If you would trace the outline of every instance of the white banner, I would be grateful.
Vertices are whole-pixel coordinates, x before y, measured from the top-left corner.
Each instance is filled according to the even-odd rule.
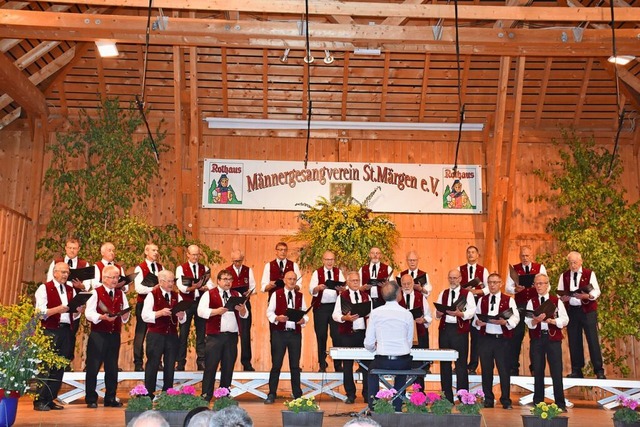
[[[318,198],[352,197],[362,203],[375,188],[380,187],[368,205],[375,212],[432,213],[482,213],[482,187],[481,167],[477,165],[459,165],[455,174],[451,165],[423,164],[313,162],[305,169],[302,162],[219,159],[204,159],[202,207],[222,209],[306,210],[300,203],[314,205]]]

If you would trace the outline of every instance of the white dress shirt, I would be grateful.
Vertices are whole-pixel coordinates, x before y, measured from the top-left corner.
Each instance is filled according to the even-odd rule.
[[[176,281],[176,285],[179,291],[186,294],[187,293],[187,287],[182,282],[183,275],[185,276],[182,265],[179,265],[176,269],[175,275]],[[213,282],[209,279],[199,290],[195,290],[194,296],[196,299],[205,294],[209,290],[214,288]],[[193,276],[193,266],[196,266],[196,271],[199,271],[198,264],[193,264],[188,262],[191,273]],[[205,274],[210,271],[205,266]],[[200,277],[196,278],[199,279]]]
[[[589,284],[594,288],[589,293],[590,297],[588,298],[591,300],[595,300],[599,297],[601,293],[597,279],[594,271],[592,271],[590,277]],[[570,271],[570,286],[569,291],[575,291],[578,289],[582,274],[582,268],[581,266],[577,272],[577,282],[574,281],[574,272]],[[583,301],[575,297],[571,297],[568,303],[572,306],[581,306]],[[564,287],[563,275],[560,275],[558,283],[558,290],[565,290]]]
[[[499,308],[502,295],[500,291],[495,294],[491,294],[488,296],[489,300],[487,315],[494,316],[498,315],[500,312]],[[507,325],[506,326],[508,330],[512,330],[516,327],[520,320],[520,316],[514,299],[509,297],[509,308],[512,308],[513,314],[507,321]],[[486,323],[486,333],[495,335],[503,333],[501,325],[490,323]],[[477,305],[476,313],[482,313],[481,309],[481,305],[480,301]],[[481,327],[477,325],[478,318],[476,316],[474,320],[474,326],[479,330]],[[491,304],[490,299],[495,295],[495,303]]]
[[[134,280],[135,291],[140,295],[149,294],[154,288],[142,285],[144,279],[144,275],[142,269],[139,265],[134,269],[134,273],[138,273]],[[148,259],[145,259],[146,264],[149,271],[157,276],[158,273],[164,269],[156,262],[149,261]],[[151,266],[152,262],[155,264],[155,273]]]
[[[94,265],[95,271],[93,280],[91,284],[94,289],[98,287],[102,286],[101,280],[101,274],[100,270],[97,265]],[[116,266],[116,264],[114,261],[110,262],[102,258],[101,262],[105,267],[110,264]],[[124,268],[120,267],[120,273],[119,271],[120,276],[125,276]],[[129,286],[125,285],[122,289],[125,293],[128,292]]]
[[[92,295],[87,302],[85,310],[85,316],[88,321],[94,324],[97,324],[101,322],[100,315],[97,311],[98,298],[96,290],[92,291]],[[123,303],[122,310],[129,308],[129,304],[126,295],[123,294]],[[127,323],[130,318],[128,314],[122,315],[122,322]],[[120,291],[119,289],[113,289],[114,293]]]
[[[153,310],[154,306],[154,296],[152,293],[148,293],[144,300],[143,304],[143,308],[141,314],[142,320],[146,323],[156,323],[156,311]],[[161,290],[164,299],[171,299],[171,293]],[[186,321],[186,315],[179,321],[180,325]],[[182,301],[182,296],[178,293],[178,302]]]
[[[462,320],[468,320],[473,318],[476,312],[476,306],[475,299],[472,293],[468,291],[466,301],[467,301],[465,309],[463,312]],[[442,301],[444,290],[440,293],[438,297],[437,302],[448,306],[452,306],[455,301],[459,298],[460,292],[462,288],[459,286],[454,289],[449,289],[448,301]],[[449,315],[445,313],[445,323],[457,323],[457,317]],[[452,298],[452,294],[451,290],[455,292],[455,299]]]
[[[338,323],[344,323],[345,321],[341,319],[343,315],[342,310],[342,298],[338,297],[332,313],[332,319]],[[352,330],[365,330],[366,326],[365,318],[360,317],[353,322]],[[363,302],[360,294],[358,294],[358,300],[356,301],[355,294],[359,292],[349,289],[349,297],[352,304]]]
[[[221,316],[220,332],[237,332],[239,331],[236,317],[235,316],[234,310],[229,310]],[[204,319],[209,319],[212,315],[213,309],[209,307],[210,303],[210,292],[204,292],[201,297],[197,309],[197,315]],[[224,306],[224,290],[218,287],[213,292],[219,292],[220,298]],[[240,318],[248,318],[249,313],[247,309],[243,315],[239,313]],[[228,291],[230,297],[231,295],[231,290]]]
[[[266,291],[266,287],[270,282],[270,262],[265,264],[261,280],[261,291],[264,292]],[[301,276],[299,267],[297,263],[293,261],[293,270],[296,274],[299,280]],[[286,257],[283,261],[286,268],[287,260]],[[279,264],[280,260],[276,258],[276,262]]]
[[[507,275],[507,279],[505,288],[505,292],[512,295],[516,294],[515,289],[515,283],[511,277]],[[545,267],[542,263],[540,266],[540,270],[539,274],[545,274],[546,276],[547,272]]]
[[[564,305],[563,301],[558,300],[556,315],[556,324],[555,326],[561,329],[565,327],[569,322],[569,318]],[[531,329],[535,329],[537,325],[533,325],[533,318],[529,317],[525,317],[525,322],[527,326]],[[548,330],[548,323],[543,321],[544,322],[539,323],[542,330]],[[549,293],[542,295],[538,295],[539,302],[541,302],[541,298],[544,297],[546,302],[549,298]],[[529,300],[526,307],[527,310],[533,310],[533,305],[532,300]]]
[[[269,299],[267,310],[267,317],[270,323],[276,324],[280,323],[276,319],[277,316],[275,312],[276,304],[275,291]],[[285,289],[285,299],[287,299],[287,293],[292,292],[292,297],[293,303],[295,306],[296,294],[295,290],[290,291]],[[292,321],[287,321],[285,327],[287,329],[295,329],[296,323]],[[305,300],[302,298],[301,306],[298,310],[307,311],[307,306]],[[303,315],[304,322],[300,326],[304,328],[309,320],[307,315]],[[296,308],[294,307],[290,307],[288,304],[288,308]]]
[[[336,290],[327,288],[323,291],[321,303],[335,303],[338,297]],[[316,296],[318,293],[316,289],[319,284],[318,272],[319,271],[315,270],[312,275],[309,285],[309,290],[312,296]],[[337,270],[339,271],[338,277],[332,277],[331,280],[345,282],[345,279],[341,270]],[[325,269],[324,274],[326,282],[327,279],[327,273],[329,270]],[[333,269],[331,269],[331,274],[333,275]]]
[[[366,329],[364,344],[366,349],[379,355],[392,356],[400,356],[410,354],[412,346],[414,333],[414,320],[410,312],[400,305],[395,301],[387,301],[384,305],[374,309],[369,317],[369,323]]]
[[[46,284],[41,284],[37,289],[35,293],[35,306],[36,312],[41,313],[46,317],[47,307],[48,300],[47,299]],[[53,281],[55,288],[59,295],[61,300],[61,305],[68,306],[70,299],[67,295],[66,288],[63,293],[60,288],[61,284],[54,279]],[[70,315],[67,311],[66,313],[60,313],[60,323],[71,323]],[[76,319],[81,315],[76,312],[73,316],[74,319]]]
[[[381,263],[380,262],[376,263],[368,263],[369,273],[369,277],[372,279],[377,279],[377,277],[380,277],[380,269]],[[370,290],[370,294],[371,298],[379,298],[377,286],[372,286]],[[393,276],[393,268],[388,265],[387,268],[387,277],[391,280]],[[368,284],[363,282],[363,278],[362,269],[365,267],[361,267],[359,270],[360,282],[364,285]],[[373,274],[372,275],[374,265],[375,265],[375,273],[376,271],[375,278]]]
[[[478,266],[478,264],[477,263],[472,265],[467,263],[466,265],[467,271],[467,277],[469,277],[469,281],[473,280],[475,277]],[[482,282],[482,286],[483,294],[486,295],[489,293],[488,285],[487,287],[489,273],[487,268],[484,268],[483,273]],[[469,276],[469,267],[473,267],[473,277]],[[457,270],[461,271],[459,266]]]

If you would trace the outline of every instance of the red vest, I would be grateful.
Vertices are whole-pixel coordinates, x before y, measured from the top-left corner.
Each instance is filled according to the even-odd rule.
[[[143,261],[142,263],[137,266],[141,268],[142,274],[142,278],[143,278],[151,272],[148,266],[146,261]],[[146,294],[138,294],[137,297],[137,303],[143,303],[146,296]],[[158,272],[163,270],[163,266],[159,263],[155,262],[156,265],[158,270],[156,272],[156,276]]]
[[[312,297],[311,304],[315,310],[320,306],[324,290],[320,290],[322,291],[318,291],[317,295]],[[325,275],[325,269],[326,268],[322,267],[318,269],[317,268],[318,284],[319,285],[325,284],[326,280]],[[339,269],[336,267],[332,267],[332,273],[333,279],[331,280],[338,281],[339,279]]]
[[[177,326],[179,322],[176,315],[172,314],[171,316],[164,316],[155,318],[155,323],[147,323],[147,332],[153,332],[165,335],[177,335]],[[165,308],[171,308],[178,303],[178,293],[175,291],[170,292],[170,300],[169,304],[165,299],[161,288],[157,287],[150,292],[153,296],[154,303],[153,304],[153,311],[159,311]]]
[[[86,260],[79,258],[77,258],[77,263],[75,267],[74,265],[74,269],[85,268],[89,266],[88,262]],[[56,258],[54,261],[55,265],[56,264],[61,262],[66,263],[64,258]]]
[[[100,276],[99,278],[99,282],[102,283],[102,272],[105,266],[105,265],[102,261],[98,261],[95,265],[98,267]],[[118,268],[120,274],[122,273],[123,269],[119,264],[114,263],[113,265]]]
[[[341,334],[350,334],[354,332],[353,327],[353,322],[349,321],[344,321],[346,322],[338,323],[338,332]],[[340,298],[347,301],[351,303],[350,293],[353,292],[349,289],[345,289],[340,295]],[[360,302],[369,302],[370,298],[369,294],[364,291],[359,290]]]
[[[484,272],[485,268],[478,264],[474,265],[474,277],[470,278],[468,276],[468,265],[464,264],[459,267],[459,271],[461,272],[461,286],[465,286],[467,283],[477,277],[481,282],[484,282]],[[486,284],[483,283],[483,285],[477,285],[474,289],[482,289]]]
[[[109,289],[104,286],[101,286],[95,289],[97,295],[98,301],[96,305],[96,311],[100,314],[116,313],[122,310],[124,305],[124,292],[120,289],[113,289],[114,293],[114,299],[112,301],[109,295]],[[91,331],[109,333],[120,333],[121,331],[122,322],[121,317],[117,316],[113,322],[103,320],[96,324],[91,323]],[[109,311],[104,311],[101,307],[100,301],[108,310]]]
[[[286,311],[288,307],[285,292],[285,288],[279,288],[275,293],[274,297],[276,303],[275,312],[276,316],[282,315],[286,315]],[[294,307],[299,310],[301,309],[302,305],[303,296],[300,292],[294,291]],[[279,322],[278,324],[270,323],[271,330],[277,330],[284,331],[286,326],[286,322]],[[301,334],[301,329],[300,325],[296,323],[295,328],[295,334]]]
[[[456,318],[457,320],[457,331],[459,334],[468,333],[470,329],[471,320],[464,320],[460,318]],[[445,304],[449,299],[449,295],[450,289],[448,288],[443,291],[442,298],[442,303]],[[440,319],[439,326],[439,330],[444,330],[446,323],[446,312]],[[469,291],[460,287],[458,289],[460,296],[467,298]]]
[[[533,286],[516,293],[514,297],[516,303],[518,307],[526,306],[528,300],[538,295],[534,286]],[[530,268],[529,274],[540,274],[541,264],[535,263],[531,263]],[[527,274],[523,265],[520,263],[513,266],[518,275],[521,276]]]
[[[593,271],[583,268],[580,280],[578,284],[578,288],[584,288],[589,284],[592,272]],[[582,304],[581,308],[584,313],[595,311],[597,308],[597,300],[581,300]],[[570,291],[570,285],[572,272],[568,270],[563,273],[562,277],[565,291]],[[568,309],[569,305],[569,302],[565,302],[565,305]]]
[[[293,261],[286,259],[284,271],[281,272],[279,264],[279,260],[275,259],[270,262],[270,276],[269,281],[275,281],[279,279],[284,279],[285,274],[290,271],[294,271],[294,265]],[[275,288],[267,292],[270,298],[274,291],[280,288]]]
[[[377,273],[377,280],[384,282],[388,277],[388,265],[381,262],[379,264],[379,269]],[[370,262],[361,267],[362,279],[362,284],[364,285],[368,284],[371,279],[370,272]],[[378,295],[378,300],[384,304],[384,300],[381,295],[381,286],[377,285]],[[370,290],[364,292],[370,295]]]
[[[232,264],[225,269],[230,272],[232,276],[233,280],[232,288],[240,293],[243,293],[249,290],[250,285],[249,278],[249,267],[244,265],[241,266],[240,274],[238,276],[236,269]]]
[[[552,341],[561,341],[563,338],[562,330],[556,326],[552,324],[548,324],[549,334],[549,339]],[[535,329],[529,329],[529,333],[530,339],[539,339],[541,336],[541,325],[537,324]],[[531,299],[533,308],[535,311],[540,305],[540,301],[538,297]],[[549,298],[554,304],[554,305],[558,306],[559,299],[555,296],[550,295]]]
[[[221,323],[222,315],[215,315],[210,317],[206,321],[206,334],[208,335],[219,334],[221,331]],[[223,305],[222,299],[217,288],[208,291],[209,293],[209,308],[214,309],[222,307]],[[238,312],[234,311],[239,332],[241,332],[241,326],[240,317]],[[234,290],[229,290],[230,296],[241,296],[238,292]]]
[[[422,293],[414,290],[412,294],[411,293],[414,303],[414,308],[422,308],[424,314],[423,295]],[[415,325],[418,336],[422,336],[426,334],[427,330],[424,324],[420,324],[416,323]],[[401,292],[402,297],[399,302],[401,306],[408,309],[406,305],[406,299],[404,296],[404,292]],[[419,273],[418,276],[422,274],[424,273]],[[407,274],[406,272],[402,275]]]
[[[480,302],[480,314],[488,314],[489,310],[489,303],[491,295],[492,294],[488,294],[481,297]],[[510,297],[501,292],[500,302],[498,308],[498,313],[501,313],[509,308]],[[508,329],[506,325],[501,325],[502,333],[504,338],[512,338],[513,334],[513,330]],[[480,328],[479,333],[482,335],[486,335],[486,325]]]
[[[190,264],[187,262],[181,265],[183,272],[183,276],[189,278],[194,278],[193,272]],[[188,301],[195,301],[195,291],[188,293],[184,293],[180,291],[180,294],[183,300]],[[201,278],[205,274],[206,270],[204,265],[198,263],[198,277]],[[146,262],[142,263],[146,266]],[[205,287],[201,289],[206,289]]]
[[[54,281],[48,281],[45,285],[47,300],[47,309],[60,306],[62,302]],[[56,314],[50,316],[45,319],[41,320],[42,327],[48,329],[59,329],[61,314]],[[74,287],[64,284],[66,294],[69,302],[73,298],[74,292]]]

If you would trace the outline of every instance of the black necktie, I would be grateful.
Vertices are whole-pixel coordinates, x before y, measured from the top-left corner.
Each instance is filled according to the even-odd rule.
[[[223,297],[225,305],[227,304],[225,303],[227,303],[229,299],[229,295],[227,291],[225,290],[223,293]]]
[[[492,295],[491,297],[490,303],[491,305],[490,310],[491,312],[494,308],[494,304],[495,306],[496,299],[495,295]]]
[[[70,268],[73,268],[73,263],[72,259],[69,259],[67,263]]]
[[[455,298],[456,294],[455,291],[452,290],[451,293],[451,303],[453,306],[454,301],[455,303]]]
[[[527,264],[527,266],[525,266],[525,273],[528,274],[529,274],[530,270],[530,268]]]
[[[196,264],[192,265],[193,275],[193,276],[196,280],[198,278],[196,265],[194,265]]]
[[[355,303],[359,303],[359,296],[357,291],[354,291],[353,293],[355,301]]]
[[[469,280],[472,280],[474,277],[474,268],[473,266],[469,266]]]
[[[578,272],[574,272],[574,283],[577,289],[578,285],[578,280],[577,275],[578,277]]]
[[[411,276],[414,280],[415,278],[415,271],[412,271],[411,274]]]
[[[151,265],[151,271],[154,275],[156,272],[156,267],[154,262],[152,262]]]
[[[330,270],[327,270],[327,280],[332,280],[332,275]]]
[[[290,308],[294,308],[293,299],[293,295],[292,291],[288,291],[288,305]]]
[[[114,293],[113,290],[110,290],[109,293],[110,298],[113,302],[114,297]]]
[[[285,261],[281,260],[279,262],[280,267],[280,271],[283,275],[285,267],[284,262]]]
[[[410,306],[411,296],[412,295],[408,294],[406,296],[406,308],[408,309],[412,308]]]
[[[60,293],[63,294],[65,293],[64,287],[61,283],[60,285]]]
[[[169,301],[170,303],[169,295],[170,294],[166,293],[164,294],[164,298],[168,305]]]
[[[374,264],[372,268],[372,272],[371,277],[372,279],[376,279],[377,277],[376,264]]]
[[[108,265],[113,265],[113,262],[108,262],[107,266]]]
[[[545,303],[546,299],[545,297],[542,297],[540,298],[541,304]]]

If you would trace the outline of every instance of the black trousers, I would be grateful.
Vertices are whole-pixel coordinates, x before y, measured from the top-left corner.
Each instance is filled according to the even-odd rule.
[[[457,380],[457,390],[465,389],[469,390],[469,383],[467,367],[467,363],[469,344],[469,333],[458,333],[457,327],[457,323],[446,323],[444,330],[440,330],[439,339],[439,348],[457,350],[459,354],[458,358],[455,363],[455,369]],[[453,403],[453,395],[452,362],[448,361],[440,361],[441,377],[441,388],[447,399]]]
[[[40,385],[39,394],[33,403],[44,404],[48,404],[57,398],[61,386],[65,368],[50,369],[48,373],[42,378],[43,384]],[[44,329],[44,334],[52,338],[54,351],[58,354],[70,360],[73,354],[72,339],[73,332],[68,324],[61,324],[60,329]]]
[[[252,366],[252,356],[251,337],[252,315],[250,300],[246,300],[246,305],[248,316],[246,319],[240,318],[240,334],[241,350],[240,361],[244,369],[248,368]]]
[[[510,371],[514,373],[520,369],[520,357],[522,346],[527,329],[524,319],[524,316],[521,316],[520,321],[513,330],[513,336],[509,341],[509,347],[508,360],[510,365],[509,367]],[[532,370],[532,349],[530,344],[529,349],[529,361],[530,359],[529,369]],[[526,305],[522,306],[517,307],[525,309]]]
[[[428,328],[423,336],[418,335],[418,343],[413,345],[412,348],[429,349],[429,332]],[[425,377],[421,376],[416,379],[415,383],[421,387],[421,390],[424,390],[424,378]],[[421,368],[425,363],[422,361],[412,361],[412,368],[417,369]],[[432,364],[430,363],[425,366],[424,370],[425,369]]]
[[[134,364],[137,369],[143,367],[144,343],[146,335],[147,330],[147,326],[143,319],[141,314],[143,307],[143,303],[136,303],[135,309],[136,321],[135,332],[133,344],[134,360]]]
[[[383,356],[375,355],[373,362],[369,366],[370,370],[377,369],[402,370],[407,370],[411,368],[412,358],[410,355],[402,356],[396,359],[389,359]],[[373,404],[375,397],[379,390],[379,379],[377,375],[369,374],[368,383],[369,406],[373,409]],[[401,389],[406,383],[406,375],[396,375],[394,379],[394,386],[395,390]],[[396,412],[400,412],[401,410],[404,397],[404,392],[402,397],[398,397],[392,402]]]
[[[191,328],[192,320],[195,325],[196,341],[196,352],[197,368],[205,364],[205,351],[206,319],[203,319],[197,316],[197,301],[189,309],[185,311],[186,317],[186,321],[179,326],[179,340],[177,356],[177,364],[179,368],[184,368],[186,361],[188,345],[188,341]]]
[[[327,368],[326,356],[327,358],[327,344],[328,334],[329,332],[333,343],[338,343],[338,328],[337,323],[333,320],[332,315],[335,303],[327,303],[325,304],[320,304],[319,308],[314,309],[314,330],[316,335],[318,358],[319,367]],[[334,366],[338,371],[342,365],[342,361],[338,360],[334,360]]]
[[[116,399],[116,394],[118,379],[118,360],[121,341],[121,337],[119,333],[112,333],[114,334],[92,331],[89,337],[87,348],[86,363],[86,379],[85,383],[86,391],[86,395],[85,399],[86,403],[97,403],[98,397],[96,390],[98,372],[104,363],[105,381],[106,388],[104,402],[114,402]]]
[[[354,360],[344,360],[342,368],[343,370],[343,383],[347,397],[355,399],[356,393],[356,387],[354,379]],[[339,345],[342,347],[364,347],[365,330],[355,331],[351,334],[340,334],[338,338]],[[362,395],[366,402],[368,399],[368,372],[364,372],[363,374]],[[369,364],[362,362],[365,367]]]
[[[495,403],[495,397],[493,391],[493,379],[494,363],[497,369],[500,380],[501,395],[500,400],[502,405],[511,405],[510,390],[510,361],[508,360],[510,339],[505,338],[501,335],[495,336],[489,335],[479,336],[479,353],[481,367],[482,385],[486,403]]]
[[[470,370],[477,370],[479,363],[479,331],[475,327],[471,327],[470,336],[470,348],[469,346],[470,351],[469,360],[467,368]]]
[[[533,350],[534,390],[534,396],[533,398],[534,404],[544,401],[544,385],[546,362],[547,360],[549,364],[549,368],[553,384],[554,396],[555,403],[561,408],[566,408],[563,385],[562,341],[552,341],[547,333],[543,333],[539,339],[532,339],[531,343]]]
[[[593,311],[585,314],[579,306],[569,306],[568,313],[570,321],[566,328],[568,337],[571,365],[572,372],[581,372],[585,364],[583,340],[583,332],[586,339],[589,351],[591,361],[595,373],[604,373],[603,364],[603,359],[600,346],[597,325],[597,311]]]
[[[208,334],[206,337],[206,348],[205,369],[203,374],[202,387],[202,394],[209,402],[213,395],[216,374],[219,364],[221,367],[221,378],[219,383],[219,387],[229,388],[231,384],[234,367],[237,356],[238,333],[223,332],[218,334]]]
[[[162,390],[165,391],[173,387],[174,379],[175,364],[178,347],[178,336],[174,334],[164,334],[153,332],[148,332],[146,339],[146,352],[147,362],[145,366],[145,386],[151,396],[155,393],[157,381],[157,373],[162,359],[164,358],[163,375],[163,385]]]
[[[295,399],[302,396],[300,377],[301,371],[300,367],[301,345],[301,335],[292,331],[287,331],[273,330],[271,336],[271,347],[272,367],[269,377],[269,394],[276,395],[285,352],[288,352],[291,380],[292,393]]]

